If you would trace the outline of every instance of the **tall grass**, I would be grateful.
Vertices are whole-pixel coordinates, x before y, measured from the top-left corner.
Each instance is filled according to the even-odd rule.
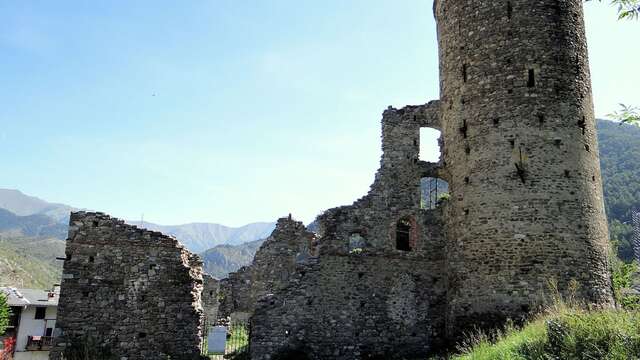
[[[553,360],[557,359],[568,360],[576,359],[595,360],[621,360],[640,359],[640,313],[635,311],[608,309],[595,310],[578,303],[570,290],[568,298],[561,297],[555,286],[551,283],[551,301],[544,311],[521,328],[517,328],[509,324],[501,331],[488,335],[482,332],[469,335],[466,342],[461,345],[459,349],[462,354],[451,358],[455,360]]]

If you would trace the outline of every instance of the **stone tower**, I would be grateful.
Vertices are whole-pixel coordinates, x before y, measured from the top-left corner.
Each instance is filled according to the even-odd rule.
[[[457,332],[468,326],[494,323],[506,317],[518,317],[535,305],[551,280],[557,281],[560,291],[565,292],[574,278],[579,284],[578,297],[591,303],[605,305],[612,302],[607,260],[608,234],[604,206],[586,42],[582,0],[516,0],[506,1],[454,0],[436,0],[434,8],[438,29],[440,60],[441,118],[444,143],[444,172],[450,186],[451,196],[447,229],[447,247],[449,284],[447,329]]]

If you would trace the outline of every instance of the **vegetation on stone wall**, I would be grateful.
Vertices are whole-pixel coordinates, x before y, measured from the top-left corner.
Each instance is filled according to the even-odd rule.
[[[0,293],[0,335],[4,334],[8,325],[9,325],[10,309],[8,305],[6,296],[2,293]]]

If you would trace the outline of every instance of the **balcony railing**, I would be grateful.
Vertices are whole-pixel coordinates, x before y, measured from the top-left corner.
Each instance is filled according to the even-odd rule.
[[[47,351],[51,349],[53,345],[53,337],[49,336],[28,336],[27,347],[26,345],[26,350],[31,351]]]

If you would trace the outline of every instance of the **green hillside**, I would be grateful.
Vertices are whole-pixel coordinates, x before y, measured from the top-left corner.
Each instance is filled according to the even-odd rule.
[[[60,279],[62,270],[61,262],[55,260],[55,257],[64,255],[64,242],[56,239],[44,239],[10,238],[0,237],[0,285],[28,288],[38,288],[40,289],[51,288],[53,284],[60,283]]]
[[[619,257],[626,261],[631,261],[633,254],[631,243],[632,228],[631,223],[631,213],[634,208],[640,208],[640,127],[628,125],[621,125],[613,122],[600,120],[598,124],[598,135],[605,201],[606,209],[610,225],[611,238],[619,244]]]

